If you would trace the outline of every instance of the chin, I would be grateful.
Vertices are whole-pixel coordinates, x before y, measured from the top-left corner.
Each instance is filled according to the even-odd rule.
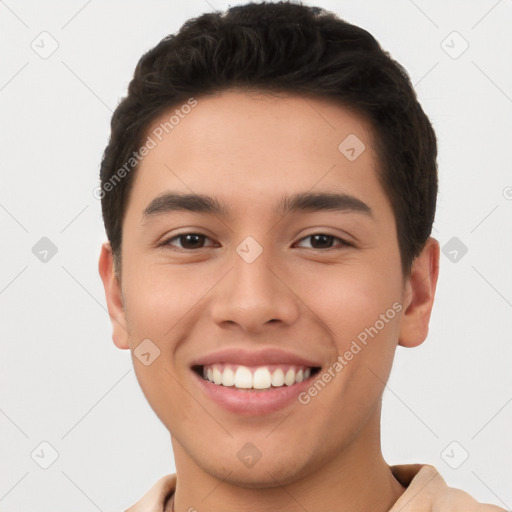
[[[312,471],[314,471],[306,461],[294,461],[292,457],[282,458],[285,456],[271,460],[262,457],[253,467],[247,467],[242,463],[238,461],[227,460],[220,464],[218,458],[215,466],[210,465],[211,459],[205,464],[203,463],[207,461],[198,461],[204,471],[218,479],[235,486],[250,489],[275,488],[281,487],[289,484],[308,475]]]

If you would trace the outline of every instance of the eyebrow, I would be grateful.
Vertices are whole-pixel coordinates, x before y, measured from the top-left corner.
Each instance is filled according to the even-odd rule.
[[[346,213],[358,213],[373,217],[371,208],[365,203],[354,196],[343,193],[316,192],[318,193],[303,192],[290,196],[284,196],[279,200],[274,208],[274,214],[283,215],[296,212],[311,212],[330,211]],[[144,222],[148,221],[152,218],[175,211],[187,211],[229,217],[227,205],[220,203],[216,198],[202,194],[187,194],[175,192],[165,192],[152,200],[144,210],[142,215]]]

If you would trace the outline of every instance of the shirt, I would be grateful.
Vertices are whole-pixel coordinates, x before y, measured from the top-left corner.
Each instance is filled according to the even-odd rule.
[[[426,464],[406,464],[390,466],[390,470],[394,476],[406,489],[388,512],[506,512],[506,510],[494,505],[479,503],[465,491],[447,486],[445,481],[434,466]],[[165,476],[156,482],[150,490],[136,503],[124,512],[164,512],[166,505],[172,498],[175,489],[177,474],[171,474]]]

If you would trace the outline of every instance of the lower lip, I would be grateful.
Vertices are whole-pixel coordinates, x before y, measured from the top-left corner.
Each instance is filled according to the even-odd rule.
[[[209,398],[225,409],[231,412],[244,415],[260,415],[267,414],[281,410],[292,404],[294,401],[298,401],[298,397],[300,393],[305,391],[311,384],[312,379],[316,376],[316,373],[303,381],[289,386],[284,385],[281,387],[271,388],[266,390],[242,389],[215,384],[199,376],[195,371],[190,370],[202,389]]]

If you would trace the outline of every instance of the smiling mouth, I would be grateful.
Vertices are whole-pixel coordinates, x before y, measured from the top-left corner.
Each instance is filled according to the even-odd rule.
[[[219,386],[230,387],[235,389],[256,390],[265,390],[283,387],[289,387],[306,380],[319,373],[322,367],[310,367],[301,365],[279,364],[264,365],[253,367],[241,365],[222,363],[217,363],[213,364],[192,366],[192,370],[203,379],[215,385]]]

